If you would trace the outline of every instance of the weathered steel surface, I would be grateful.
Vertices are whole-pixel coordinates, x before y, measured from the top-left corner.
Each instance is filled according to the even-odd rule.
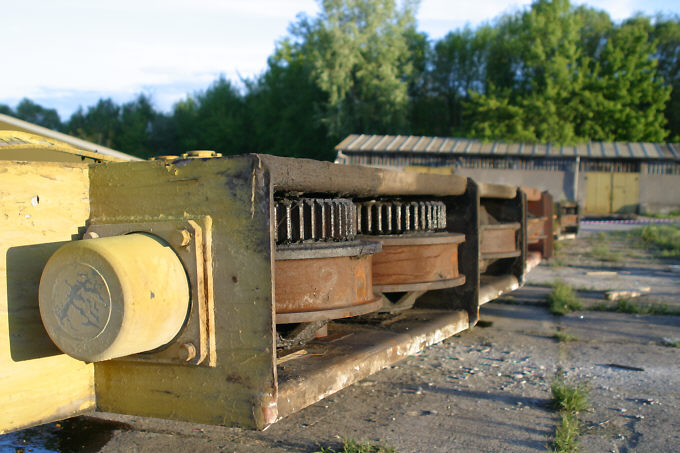
[[[152,350],[167,344],[178,334],[186,319],[190,301],[189,283],[181,262],[172,249],[156,237],[146,234],[136,233],[125,235],[76,241],[64,245],[50,258],[41,277],[40,288],[40,310],[42,319],[49,336],[61,350],[73,357],[86,362],[97,362]]]
[[[506,293],[516,290],[520,285],[519,281],[516,276],[512,275],[491,276],[485,275],[481,277],[480,287],[479,304],[482,305],[491,301]]]
[[[466,311],[470,325],[474,325],[478,321],[479,311],[479,302],[480,252],[480,200],[478,184],[468,177],[465,193],[459,196],[444,198],[447,214],[447,231],[464,235],[465,241],[458,246],[458,263],[459,271],[465,279],[464,285],[429,291],[419,298],[419,303],[429,307],[453,309],[462,309]]]
[[[61,140],[14,130],[0,130],[0,160],[28,161],[75,162],[84,162],[89,163],[106,161],[113,162],[132,160],[139,160],[138,158],[115,152],[108,154],[101,153],[76,147]],[[67,139],[70,137],[65,135],[62,139]]]
[[[466,311],[438,311],[432,310],[408,312],[406,321],[391,325],[394,329],[375,328],[369,329],[364,325],[357,329],[351,326],[337,326],[338,330],[328,329],[332,344],[321,340],[305,348],[314,352],[318,351],[320,355],[310,354],[282,363],[279,367],[279,417],[285,417],[347,386],[372,374],[393,363],[417,352],[428,346],[441,341],[470,327]]]
[[[95,153],[98,156],[102,156],[98,159],[106,161],[115,161],[119,160],[128,161],[139,161],[143,159],[130,155],[84,140],[24,121],[4,114],[0,114],[0,134],[7,130],[11,133],[21,132],[25,133],[34,134],[50,141],[54,140],[65,143],[79,150]],[[45,159],[35,159],[39,161]]]
[[[553,199],[548,191],[544,191],[538,200],[531,201],[527,201],[527,212],[542,219],[539,231],[536,221],[528,220],[527,225],[527,240],[529,244],[529,249],[533,251],[540,251],[544,258],[550,258],[553,253],[553,229],[554,231]]]
[[[467,178],[456,176],[433,175],[377,169],[358,166],[348,166],[304,159],[296,159],[294,166],[285,158],[268,155],[257,156],[270,171],[274,190],[285,192],[289,191],[334,193],[339,195],[350,194],[360,197],[406,195],[421,195],[444,196],[462,194],[466,188]]]
[[[498,254],[505,254],[519,252],[516,237],[517,232],[521,226],[519,223],[510,223],[506,224],[484,225],[480,227],[481,231],[480,248],[483,258],[488,259],[493,255],[496,259]]]
[[[272,202],[268,171],[256,155],[231,158],[176,160],[172,162],[158,161],[95,166],[91,171],[92,223],[125,223],[143,220],[212,217],[213,272],[217,277],[214,282],[214,322],[216,362],[214,367],[144,363],[115,360],[95,364],[97,403],[99,410],[204,423],[262,428],[276,419],[276,390],[273,289],[273,238],[270,227],[273,216],[270,209]]]
[[[276,244],[327,241],[352,241],[357,233],[357,207],[350,199],[334,198],[328,199],[304,197],[302,198],[284,198],[276,200],[274,211],[274,232]]]
[[[74,416],[92,410],[95,404],[93,365],[84,363],[61,353],[50,340],[41,322],[38,304],[38,287],[43,267],[53,252],[66,242],[78,237],[89,215],[88,166],[81,164],[34,162],[0,162],[0,262],[0,433]]]
[[[275,260],[275,294],[277,322],[307,322],[317,320],[318,313],[310,313],[310,319],[304,319],[301,312],[316,312],[341,308],[340,312],[327,313],[336,317],[345,317],[354,314],[352,307],[376,301],[373,291],[371,267],[372,255],[365,255],[360,257],[350,256],[285,260]],[[288,320],[280,314],[299,313],[295,321]]]
[[[529,202],[531,202],[540,201],[542,197],[542,192],[538,189],[524,186],[520,186],[520,190],[523,191],[526,195],[528,203]]]
[[[541,239],[545,238],[544,227],[547,217],[530,217],[527,222],[527,228],[528,244],[535,244],[539,243]]]
[[[434,236],[424,236],[420,238],[398,237],[387,238],[382,241],[383,247],[382,252],[376,254],[373,260],[373,281],[375,285],[396,285],[426,283],[453,279],[459,276],[458,263],[458,244],[464,241],[464,235],[438,234]]]
[[[513,186],[496,184],[482,183],[478,183],[481,198],[515,199],[517,193],[517,187]]]
[[[357,225],[359,233],[370,235],[385,235],[444,230],[446,226],[446,208],[444,203],[440,201],[431,201],[375,200],[358,202],[358,210]]]
[[[92,235],[102,237],[125,235],[141,231],[150,233],[166,241],[181,261],[190,285],[190,297],[191,301],[185,325],[179,334],[172,341],[161,349],[145,353],[128,356],[124,360],[152,361],[158,363],[185,363],[211,366],[215,364],[214,335],[214,314],[212,258],[212,219],[208,216],[200,216],[193,219],[169,220],[112,224],[90,224],[84,237]],[[185,356],[187,351],[191,352],[190,357]]]

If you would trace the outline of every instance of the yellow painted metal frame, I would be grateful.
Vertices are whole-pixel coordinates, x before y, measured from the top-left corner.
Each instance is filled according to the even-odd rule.
[[[123,162],[126,160],[123,159],[99,153],[79,149],[61,141],[25,132],[0,130],[0,160],[24,161],[63,161],[112,162]]]

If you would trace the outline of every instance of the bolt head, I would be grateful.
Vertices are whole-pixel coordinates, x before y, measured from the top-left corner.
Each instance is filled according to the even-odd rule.
[[[191,242],[192,238],[191,233],[185,229],[181,229],[176,231],[173,237],[173,242],[176,246],[181,247],[187,247]]]
[[[186,343],[182,345],[181,344],[178,354],[179,359],[185,361],[189,361],[195,358],[197,353],[196,348],[192,343]]]
[[[94,239],[99,238],[99,236],[96,232],[90,231],[88,231],[83,235],[83,239]]]

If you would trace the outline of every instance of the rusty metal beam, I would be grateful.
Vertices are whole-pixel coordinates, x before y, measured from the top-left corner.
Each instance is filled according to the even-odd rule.
[[[439,342],[469,327],[467,313],[462,310],[454,311],[414,310],[410,312],[404,312],[405,320],[390,325],[389,329],[362,325],[360,329],[350,325],[336,325],[329,329],[329,341],[320,340],[306,346],[306,353],[299,358],[281,363],[278,368],[279,383],[278,402],[278,412],[279,418],[287,416],[335,392],[435,343]]]

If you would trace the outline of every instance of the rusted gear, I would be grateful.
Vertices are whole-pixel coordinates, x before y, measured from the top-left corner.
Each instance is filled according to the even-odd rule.
[[[357,212],[356,206],[351,200],[342,198],[329,199],[313,198],[283,198],[275,200],[275,240],[277,244],[286,244],[306,242],[339,241],[353,241],[356,235]]]
[[[383,235],[432,232],[446,229],[446,205],[440,201],[408,201],[386,200],[372,200],[358,203],[357,222],[357,229],[359,234],[370,235]]]

